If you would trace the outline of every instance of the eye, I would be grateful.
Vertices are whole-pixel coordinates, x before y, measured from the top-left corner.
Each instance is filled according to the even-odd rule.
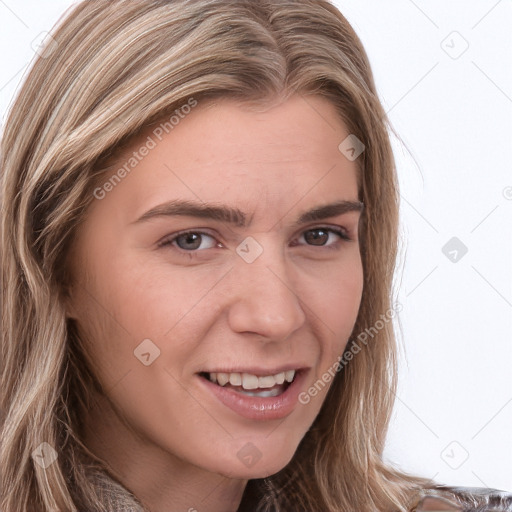
[[[164,240],[159,246],[160,247],[171,245],[175,245],[180,249],[187,251],[195,251],[207,249],[217,246],[217,242],[214,237],[204,232],[194,231],[191,231],[178,234],[169,239]]]
[[[336,238],[348,241],[351,239],[349,237],[343,229],[339,229],[323,227],[319,227],[308,230],[303,233],[299,239],[303,238],[308,245],[317,246],[325,246],[329,247],[335,245],[337,241]]]

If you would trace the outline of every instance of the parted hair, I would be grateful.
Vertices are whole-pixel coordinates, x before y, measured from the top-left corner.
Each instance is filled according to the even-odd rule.
[[[90,0],[75,4],[57,23],[45,48],[36,57],[8,112],[0,147],[1,190],[2,334],[1,512],[102,511],[139,510],[140,502],[119,480],[114,470],[84,445],[80,421],[91,406],[91,392],[97,384],[93,369],[85,362],[79,331],[73,320],[67,317],[64,305],[68,282],[67,255],[77,228],[94,198],[93,188],[105,171],[103,163],[150,124],[172,113],[193,98],[198,103],[219,97],[263,105],[295,95],[320,95],[330,101],[349,130],[366,146],[358,161],[359,195],[365,206],[359,226],[364,280],[360,309],[347,351],[357,342],[357,336],[393,307],[393,276],[397,254],[399,193],[389,133],[392,129],[377,94],[368,58],[356,33],[339,10],[326,0]],[[320,412],[289,463],[275,475],[249,481],[239,510],[292,512],[391,512],[409,510],[417,494],[430,480],[405,473],[383,461],[383,451],[397,386],[397,342],[392,322],[387,322],[345,367],[337,372]],[[44,442],[57,449],[57,461],[45,468],[34,459],[34,451]]]

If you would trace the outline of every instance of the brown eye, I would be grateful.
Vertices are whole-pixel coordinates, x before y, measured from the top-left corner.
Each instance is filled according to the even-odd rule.
[[[320,229],[316,229],[305,232],[304,236],[307,243],[313,245],[325,245],[329,238],[329,234],[326,230]]]
[[[343,230],[339,229],[326,228],[320,227],[321,228],[316,228],[305,231],[302,236],[308,245],[321,247],[323,246],[330,247],[337,244],[335,238],[329,243],[330,236],[335,234],[338,238],[346,241],[350,239]]]

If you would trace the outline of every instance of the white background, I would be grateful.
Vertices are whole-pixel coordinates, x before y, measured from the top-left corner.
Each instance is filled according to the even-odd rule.
[[[402,352],[400,385],[385,454],[385,458],[401,468],[446,484],[497,488],[512,491],[512,103],[512,2],[508,0],[391,0],[337,0],[336,4],[354,27],[369,54],[380,97],[403,144],[393,137],[401,185],[402,251],[396,283],[403,310],[400,315]],[[34,52],[32,47],[70,5],[71,1],[0,0],[0,112],[2,120]],[[456,246],[441,250],[454,236],[469,249],[465,255]]]

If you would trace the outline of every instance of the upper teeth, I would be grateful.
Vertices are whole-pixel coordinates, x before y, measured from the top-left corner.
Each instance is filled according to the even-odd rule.
[[[232,385],[237,386],[242,386],[243,388],[248,390],[260,388],[270,388],[278,384],[283,384],[285,380],[288,382],[292,382],[295,375],[295,370],[288,370],[290,371],[283,372],[273,375],[259,377],[255,375],[247,373],[224,373],[220,372],[216,373],[209,373],[209,379],[213,382],[215,382],[222,386],[226,385],[228,382]]]

